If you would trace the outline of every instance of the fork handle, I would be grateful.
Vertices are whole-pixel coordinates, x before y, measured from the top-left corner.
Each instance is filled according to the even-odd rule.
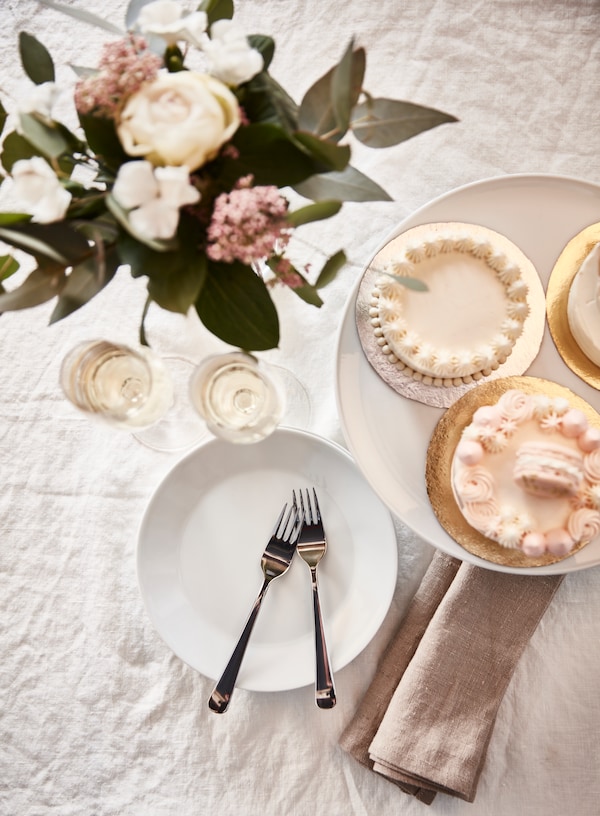
[[[316,660],[315,702],[318,707],[324,709],[330,709],[336,705],[336,696],[326,642],[321,612],[317,581],[316,567],[311,567],[311,577],[314,617]]]
[[[263,599],[270,581],[265,580],[255,601],[243,630],[226,667],[214,688],[208,703],[210,709],[216,713],[223,713],[227,710],[248,643]]]

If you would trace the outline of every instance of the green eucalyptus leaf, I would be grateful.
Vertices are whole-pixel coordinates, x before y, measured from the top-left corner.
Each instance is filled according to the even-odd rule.
[[[292,140],[290,136],[279,127],[266,123],[256,123],[239,129],[232,140],[239,153],[239,157],[223,159],[222,180],[232,184],[243,175],[252,174],[257,185],[273,184],[279,187],[295,184],[315,173],[318,168],[313,159]]]
[[[397,144],[438,125],[458,121],[455,117],[438,110],[403,101],[381,98],[370,98],[355,107],[352,116],[351,129],[356,138],[364,144],[374,148],[384,148]]]
[[[122,29],[111,22],[90,12],[75,6],[69,6],[58,3],[53,0],[38,0],[41,4],[86,23],[123,37],[126,32]]]
[[[342,205],[340,201],[330,200],[323,200],[303,207],[288,213],[287,220],[292,227],[296,228],[307,223],[326,219],[331,217],[338,213]]]
[[[409,276],[398,275],[390,273],[384,273],[405,287],[414,291],[428,291],[428,287],[426,283],[418,279],[413,278]]]
[[[0,256],[0,280],[5,280],[9,277],[17,272],[20,267],[19,262],[11,255]]]
[[[97,244],[102,241],[110,244],[115,243],[120,233],[119,226],[109,213],[104,212],[92,220],[80,220],[76,225],[78,232],[85,236],[88,241]]]
[[[315,175],[300,183],[293,184],[296,191],[307,198],[314,200],[332,198],[344,201],[391,201],[390,196],[377,184],[349,164],[343,171]]]
[[[40,224],[29,221],[24,221],[4,227],[0,225],[0,239],[17,248],[24,250],[37,258],[39,263],[44,259],[48,259],[54,262],[65,266],[80,262],[91,251],[88,241],[81,235],[68,222],[56,222],[49,224]]]
[[[1,101],[0,102],[0,133],[2,132],[6,123],[7,117],[7,113]]]
[[[90,149],[108,165],[116,171],[123,163],[132,159],[124,151],[117,134],[114,120],[90,114],[83,114],[79,113],[79,120],[85,134]]]
[[[263,58],[263,70],[266,71],[272,62],[275,50],[275,42],[272,37],[258,34],[260,35],[249,35],[247,38],[251,47],[259,52]]]
[[[248,82],[243,84],[238,90],[240,101],[250,121],[257,123],[271,123],[279,126],[289,133],[297,129],[297,118],[298,108],[295,102],[271,75],[267,71],[263,70]]]
[[[210,26],[219,19],[232,19],[234,14],[234,5],[233,0],[203,0],[197,10],[206,12],[208,19],[208,25]]]
[[[346,256],[343,250],[339,250],[326,261],[321,271],[315,284],[315,288],[319,289],[323,288],[333,281],[339,271],[345,264],[347,260]]]
[[[39,152],[49,158],[57,158],[69,150],[69,139],[65,137],[64,130],[68,133],[67,129],[49,123],[36,114],[21,113],[19,119],[20,119],[21,131],[26,140]]]
[[[351,154],[351,150],[349,146],[345,145],[340,145],[326,141],[312,134],[301,132],[297,132],[294,136],[295,140],[301,144],[314,158],[318,162],[323,165],[323,169],[339,171],[343,170],[348,164]]]
[[[29,159],[39,154],[35,147],[26,139],[20,134],[15,131],[11,131],[5,138],[2,144],[2,149],[0,157],[3,167],[10,173],[15,162],[20,160]]]
[[[348,129],[352,107],[356,104],[361,90],[365,67],[365,53],[363,49],[354,50],[351,42],[339,65],[333,67],[314,83],[305,94],[300,105],[298,115],[298,129],[326,137],[328,141],[336,142],[340,140]]]
[[[82,78],[98,75],[98,69],[69,63],[69,67],[73,70],[77,77]],[[153,0],[149,0],[150,2]]]
[[[331,81],[331,91],[334,115],[338,130],[345,134],[349,126],[352,110],[356,104],[362,89],[366,63],[366,56],[363,48],[355,49],[351,42],[338,65],[334,68]]]
[[[19,48],[20,56],[23,68],[27,76],[37,85],[55,81],[55,72],[52,58],[46,47],[33,36],[22,30],[19,35]]]
[[[292,292],[307,304],[320,308],[324,304],[315,286],[310,284],[298,270],[294,270],[304,281],[303,285],[291,288]]]
[[[226,343],[250,351],[260,351],[277,347],[279,340],[279,322],[277,312],[264,281],[249,268],[239,263],[229,264],[219,264],[209,261],[209,273],[196,304],[196,309],[200,319],[206,328]]]
[[[31,215],[26,213],[0,212],[0,226],[8,226],[19,223],[31,220]]]
[[[113,278],[120,264],[120,259],[114,247],[106,249],[101,245],[102,251],[73,267],[72,271],[68,275],[50,319],[50,324],[57,322],[83,306],[104,288]]]
[[[153,1],[154,0],[130,0],[127,7],[125,15],[125,24],[128,31],[130,31],[134,29],[141,10],[144,6]]]
[[[333,106],[331,94],[331,81],[334,69],[330,69],[327,73],[314,83],[306,92],[301,102],[298,113],[298,126],[301,130],[311,132],[317,135],[332,134],[327,137],[332,141],[338,141],[344,135],[338,131]]]
[[[46,269],[36,268],[20,286],[11,291],[0,294],[0,313],[7,311],[20,310],[33,307],[41,304],[60,294],[66,280],[65,269],[57,265],[51,272]]]

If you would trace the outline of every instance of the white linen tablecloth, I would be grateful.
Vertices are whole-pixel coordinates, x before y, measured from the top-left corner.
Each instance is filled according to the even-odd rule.
[[[178,457],[144,448],[131,437],[91,423],[66,403],[57,384],[61,357],[80,339],[97,336],[135,342],[145,287],[123,272],[99,297],[63,322],[48,328],[49,306],[0,318],[0,813],[6,816],[238,816],[380,816],[428,812],[393,785],[361,767],[336,744],[370,683],[379,657],[428,564],[433,550],[398,522],[399,569],[396,593],[388,616],[373,642],[337,676],[338,706],[328,713],[314,707],[312,687],[277,694],[236,691],[235,708],[218,718],[205,705],[214,681],[191,670],[162,642],[145,613],[135,577],[136,532],[150,494]],[[390,191],[393,203],[347,204],[334,219],[313,226],[305,256],[310,262],[344,246],[351,262],[324,292],[325,306],[316,311],[282,292],[278,299],[283,325],[281,348],[264,356],[291,367],[311,391],[314,431],[344,444],[334,393],[335,340],[348,296],[374,249],[397,223],[427,201],[467,182],[514,173],[555,173],[599,183],[600,3],[596,0],[354,0],[238,0],[236,18],[247,32],[272,34],[278,43],[272,73],[297,99],[339,57],[352,37],[367,49],[366,88],[376,95],[405,99],[451,112],[460,119],[384,152],[355,147],[352,162]],[[600,568],[568,575],[524,654],[501,706],[474,805],[439,795],[428,811],[437,816],[595,816],[600,810]],[[67,63],[94,65],[108,35],[29,0],[3,0],[0,89],[7,108],[20,96],[24,82],[17,54],[17,33],[23,29],[42,39],[57,61],[59,81],[72,76]],[[218,345],[192,321],[152,310],[147,324],[153,345],[160,351],[184,351],[199,358]],[[122,23],[125,0],[81,1],[79,5]]]

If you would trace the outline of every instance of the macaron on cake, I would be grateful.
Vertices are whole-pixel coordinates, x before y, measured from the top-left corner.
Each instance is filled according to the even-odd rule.
[[[525,377],[506,379],[492,401],[471,405],[461,427],[443,443],[448,464],[447,475],[450,493],[466,526],[465,539],[471,539],[473,531],[479,534],[479,552],[492,553],[495,562],[524,566],[562,560],[600,536],[600,419],[590,407],[569,391],[549,382],[547,390],[541,386],[545,381]],[[522,380],[529,388],[511,387],[511,380]],[[456,405],[449,413],[460,414],[462,406]],[[453,536],[462,544],[461,536],[453,529]],[[452,420],[445,417],[446,430]],[[442,433],[434,447],[445,437]]]

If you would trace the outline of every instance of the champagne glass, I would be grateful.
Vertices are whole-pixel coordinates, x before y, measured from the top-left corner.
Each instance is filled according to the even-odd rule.
[[[133,348],[103,340],[90,340],[79,344],[68,353],[61,366],[60,383],[65,394],[76,408],[117,428],[129,430],[139,442],[153,449],[168,452],[184,449],[197,442],[207,433],[207,428],[189,403],[187,392],[187,383],[195,365],[190,361],[176,357],[159,357],[146,347]]]
[[[192,403],[213,434],[230,442],[245,444],[257,442],[267,437],[281,423],[306,426],[310,418],[310,403],[306,391],[296,378],[287,370],[266,363],[245,352],[237,351],[208,357],[197,366],[190,381],[190,396]]]
[[[66,396],[76,407],[117,427],[132,429],[150,426],[165,414],[172,400],[173,390],[172,382],[162,362],[153,354],[103,340],[92,340],[78,344],[68,353],[61,366],[60,382]]]

